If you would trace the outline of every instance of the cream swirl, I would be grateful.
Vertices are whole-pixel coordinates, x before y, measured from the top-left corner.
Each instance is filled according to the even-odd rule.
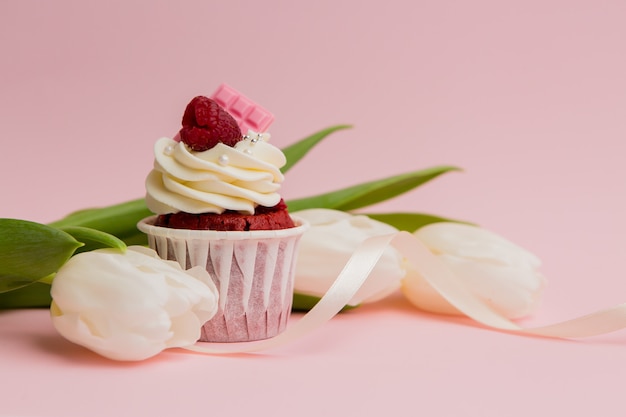
[[[280,201],[279,189],[284,177],[280,169],[287,161],[281,150],[267,142],[269,133],[258,134],[251,132],[233,147],[220,143],[208,150],[200,152],[191,151],[184,143],[167,138],[162,138],[157,141],[154,148],[155,158],[154,167],[146,179],[146,202],[149,209],[157,214],[175,213],[181,211],[191,213],[219,213],[230,210],[253,214],[257,205],[272,207]]]

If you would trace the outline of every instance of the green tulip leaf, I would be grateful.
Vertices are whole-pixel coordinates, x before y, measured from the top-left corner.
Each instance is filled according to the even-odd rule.
[[[287,164],[280,170],[285,173],[290,169],[312,149],[317,144],[333,132],[353,127],[349,125],[337,125],[320,131],[293,144],[283,149],[282,150],[287,160]]]
[[[293,296],[292,311],[301,312],[306,312],[312,309],[319,301],[320,297],[299,293],[295,292]],[[341,312],[353,309],[360,305],[345,305],[341,311]]]
[[[137,229],[136,225],[140,220],[153,214],[149,211],[143,198],[105,207],[87,209],[74,212],[59,220],[48,225],[59,228],[74,226],[86,227],[110,234],[115,236],[123,241],[128,245],[133,244],[140,244],[147,245],[147,237]]]
[[[35,282],[23,287],[15,289],[9,292],[0,293],[0,309],[29,308],[47,308],[51,305],[50,284],[39,282]]]
[[[137,230],[135,233],[129,233],[124,235],[121,239],[127,246],[135,245],[148,246],[148,239],[146,234]]]
[[[309,208],[326,208],[347,211],[354,210],[381,202],[404,193],[425,183],[447,172],[461,170],[452,166],[440,166],[398,175],[353,186],[324,194],[293,200],[287,202],[289,209],[293,212]]]
[[[75,226],[66,226],[59,229],[74,237],[78,241],[84,244],[77,252],[84,252],[102,248],[112,248],[119,249],[123,251],[126,249],[126,244],[118,238],[108,233],[87,227]]]
[[[359,213],[392,226],[400,230],[411,232],[411,233],[426,225],[439,222],[452,222],[469,224],[468,222],[446,218],[428,214],[420,213],[394,212],[396,213]]]
[[[24,220],[12,219],[0,219],[0,293],[13,290],[30,284],[57,271],[74,253],[83,244],[79,242],[70,235],[58,229],[41,224]]]
[[[310,310],[319,302],[320,298],[315,296],[308,295],[299,293],[294,293],[293,298],[292,307],[292,311],[296,311],[305,312]]]

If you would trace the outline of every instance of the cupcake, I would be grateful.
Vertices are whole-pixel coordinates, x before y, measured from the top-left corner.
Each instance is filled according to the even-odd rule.
[[[307,225],[289,215],[286,205],[278,192],[284,177],[279,169],[287,163],[284,154],[268,142],[270,135],[264,131],[273,119],[269,113],[224,84],[211,98],[200,96],[194,98],[185,109],[180,132],[173,138],[161,138],[154,144],[155,163],[146,180],[146,204],[155,215],[141,221],[137,227],[148,235],[150,245],[163,259],[174,260],[187,269],[199,265],[207,269],[219,291],[219,309],[215,316],[203,325],[199,341],[216,342],[237,342],[259,340],[274,336],[285,329],[291,310],[295,261],[298,242]]]

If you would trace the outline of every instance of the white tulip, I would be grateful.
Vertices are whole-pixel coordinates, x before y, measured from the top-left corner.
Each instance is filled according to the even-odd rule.
[[[508,318],[517,318],[525,316],[534,311],[540,300],[545,284],[545,279],[537,270],[541,263],[536,256],[507,240],[487,230],[473,226],[455,223],[434,223],[416,231],[415,236],[439,258],[457,277],[461,285],[465,285],[472,293],[481,299],[495,311]],[[448,314],[460,314],[460,312],[434,290],[413,268],[409,267],[407,274],[402,284],[403,292],[411,302],[421,309],[432,312]]]
[[[53,325],[62,336],[103,356],[117,360],[142,360],[155,355],[167,348],[192,345],[199,339],[201,326],[216,313],[218,292],[206,271],[200,267],[185,271],[175,262],[162,260],[150,249],[132,246],[123,252],[111,249],[104,249],[81,253],[74,256],[59,270],[53,281],[51,291],[52,298],[51,313]]]
[[[354,215],[341,211],[326,209],[306,209],[292,214],[307,221],[311,225],[301,238],[297,259],[295,277],[295,292],[320,297],[326,293],[360,243],[369,237],[399,232],[394,227],[372,219],[364,215]],[[390,247],[385,252],[365,283],[350,301],[349,306],[377,300],[398,289],[405,272],[401,256],[395,249]]]

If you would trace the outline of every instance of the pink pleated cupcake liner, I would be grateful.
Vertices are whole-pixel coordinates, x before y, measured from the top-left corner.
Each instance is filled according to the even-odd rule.
[[[199,265],[207,269],[219,292],[219,306],[217,314],[202,326],[200,341],[211,342],[241,342],[259,340],[272,337],[285,330],[290,315],[293,296],[293,284],[298,242],[308,225],[295,218],[296,227],[288,229],[263,231],[222,231],[174,229],[154,226],[155,215],[140,222],[137,227],[148,235],[149,245],[164,259],[177,261],[185,270]]]

